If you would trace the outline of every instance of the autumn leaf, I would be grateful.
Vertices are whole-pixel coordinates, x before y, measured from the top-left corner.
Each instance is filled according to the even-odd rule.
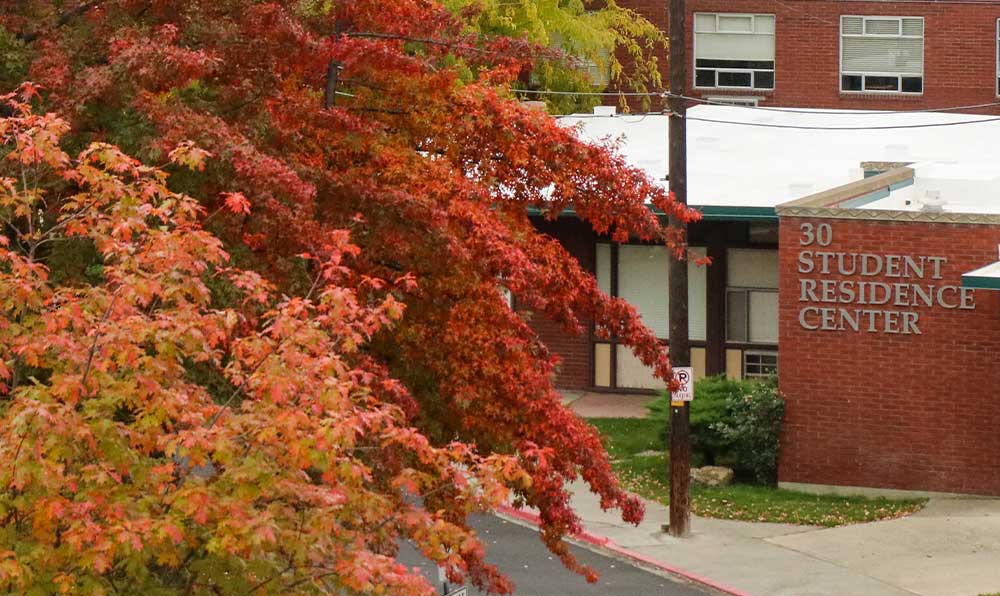
[[[222,193],[224,201],[225,208],[230,212],[234,214],[239,214],[250,215],[250,204],[246,197],[241,193],[236,192],[230,193]]]

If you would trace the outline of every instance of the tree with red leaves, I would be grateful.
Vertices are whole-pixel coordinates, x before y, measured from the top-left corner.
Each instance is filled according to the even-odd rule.
[[[261,358],[293,343],[301,349],[347,350],[358,373],[333,372],[305,358],[269,359],[268,389],[245,415],[275,419],[270,440],[280,443],[282,418],[301,411],[292,398],[315,392],[325,375],[369,388],[357,414],[384,412],[366,430],[378,449],[353,455],[371,469],[373,461],[420,477],[406,482],[359,474],[360,487],[406,501],[405,494],[419,498],[420,516],[362,517],[352,530],[355,552],[390,558],[396,535],[459,548],[424,549],[433,559],[445,562],[451,573],[503,593],[511,588],[484,560],[476,540],[456,542],[470,510],[488,509],[506,486],[515,502],[539,508],[544,542],[570,567],[591,574],[574,561],[561,537],[579,530],[564,484],[581,477],[629,522],[641,519],[642,505],[618,486],[596,432],[564,407],[552,383],[559,363],[500,293],[506,287],[520,304],[578,334],[593,324],[596,335],[617,338],[665,380],[672,376],[666,352],[628,304],[602,294],[593,278],[555,241],[537,232],[526,215],[532,207],[553,218],[569,207],[596,230],[622,242],[630,238],[667,243],[683,258],[683,239],[671,237],[649,207],[689,220],[696,217],[608,147],[584,144],[552,118],[513,101],[509,90],[519,74],[560,54],[517,37],[483,35],[470,26],[476,11],[450,12],[431,0],[376,1],[112,0],[76,4],[31,0],[0,9],[3,38],[23,56],[27,76],[43,89],[40,103],[66,117],[73,131],[63,144],[77,148],[113,141],[147,163],[167,163],[169,192],[199,197],[203,211],[177,224],[182,231],[198,224],[218,236],[238,267],[258,271],[288,299],[270,307],[243,352],[229,346],[217,357],[198,359],[188,351],[173,372],[204,388],[224,414],[202,402],[177,426],[192,434],[188,441],[159,446],[172,465],[160,481],[180,473],[193,484],[203,474],[228,473],[240,441],[215,441],[211,430],[252,401],[241,397]],[[256,577],[276,577],[260,589],[337,591],[320,582],[296,583],[297,566],[272,552],[258,553],[254,543],[273,539],[232,528],[233,542],[186,538],[162,561],[152,546],[141,561],[149,574],[191,573],[191,561],[225,544],[228,578],[242,559]],[[314,281],[325,277],[332,261],[338,274],[326,316],[340,320],[319,344],[299,345],[297,323],[322,316]],[[54,393],[52,368],[63,360],[28,363],[15,351],[4,355],[11,370],[10,394],[30,396],[28,377]],[[100,566],[86,566],[93,582],[108,582],[139,564],[104,553]],[[39,547],[47,553],[43,562],[70,563],[54,554],[70,521],[55,514]],[[262,291],[251,286],[215,292],[195,309],[240,309],[240,295]],[[104,338],[101,306],[114,317],[120,307],[95,298],[86,322],[71,331]],[[53,268],[68,261],[64,242],[45,242],[30,259]],[[200,492],[199,506],[220,517],[239,492]],[[473,497],[455,473],[438,473],[457,466],[482,472],[484,496]],[[323,487],[327,479],[303,453],[288,453],[305,476],[301,484]],[[96,238],[90,262],[72,268],[77,284],[108,258]],[[0,499],[16,499],[22,489],[12,477],[0,476]],[[105,382],[86,374],[79,395],[102,394]],[[5,430],[4,448],[36,424],[22,416],[19,430]],[[187,272],[202,275],[223,264],[217,255]],[[398,449],[389,449],[397,425],[412,429]],[[9,226],[24,233],[32,213],[10,218]],[[434,538],[444,527],[454,529],[450,543]],[[44,229],[62,220],[49,214],[36,224]],[[436,516],[432,530],[421,530],[426,515]],[[114,295],[105,275],[95,283]],[[20,558],[0,559],[0,571]],[[30,378],[34,365],[50,372]],[[362,325],[360,337],[343,333]],[[331,446],[329,458],[346,457]]]

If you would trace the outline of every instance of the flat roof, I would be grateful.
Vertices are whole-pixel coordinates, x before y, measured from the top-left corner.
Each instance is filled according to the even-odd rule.
[[[922,207],[915,198],[930,190],[939,190],[946,210],[973,213],[1000,213],[1000,144],[992,141],[1000,136],[1000,120],[996,116],[932,112],[896,112],[751,108],[732,106],[701,105],[688,109],[688,203],[703,209],[707,216],[773,216],[775,206],[864,178],[862,162],[911,163],[916,173],[913,185],[896,191],[894,201],[867,203],[864,208]],[[618,115],[578,114],[559,118],[565,126],[577,126],[581,138],[594,142],[617,142],[625,159],[668,187],[665,179],[669,155],[667,115]],[[910,128],[878,128],[903,125]]]

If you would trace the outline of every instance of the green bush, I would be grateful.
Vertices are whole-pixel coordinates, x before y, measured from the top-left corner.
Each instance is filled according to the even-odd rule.
[[[776,473],[778,441],[784,409],[774,380],[761,381],[757,380],[733,381],[722,375],[700,379],[694,385],[695,398],[690,409],[693,461],[711,465],[721,463],[732,466],[736,471],[752,475],[758,482],[773,483]],[[669,444],[669,426],[666,422],[670,408],[669,395],[665,392],[648,406],[651,418],[663,420],[663,439],[665,444]]]
[[[730,444],[738,467],[742,470],[752,473],[757,482],[764,484],[774,484],[776,480],[777,465],[779,450],[779,437],[782,425],[785,405],[777,390],[776,384],[769,382],[758,382],[752,384],[748,391],[742,395],[730,396],[727,400],[728,420],[716,423],[715,428]]]

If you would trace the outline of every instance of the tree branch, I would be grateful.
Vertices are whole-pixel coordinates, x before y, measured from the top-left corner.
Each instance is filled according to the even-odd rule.
[[[101,335],[100,329],[109,317],[117,300],[119,288],[113,295],[107,309],[95,328],[94,337],[88,352],[88,357],[81,378],[81,385],[86,391],[86,383],[96,351],[98,342]]]
[[[74,18],[82,15],[99,6],[100,1],[84,2],[60,15],[55,24],[55,28],[59,28],[66,25]],[[38,31],[19,35],[18,38],[25,43],[31,43],[37,39],[42,34]]]
[[[324,101],[324,109],[330,109],[335,105],[338,85],[339,73],[342,67],[340,62],[335,60],[331,60],[328,65]]]

